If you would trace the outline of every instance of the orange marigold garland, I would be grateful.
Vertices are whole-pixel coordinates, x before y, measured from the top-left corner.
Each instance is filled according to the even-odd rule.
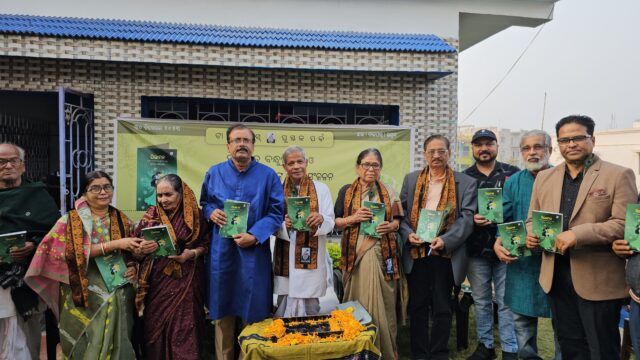
[[[279,319],[274,319],[276,320],[273,320],[272,324],[266,327],[264,334],[264,336],[269,337],[275,336],[276,338],[280,338],[284,336],[286,331],[283,320]]]
[[[305,334],[296,332],[286,334],[286,327],[282,319],[275,319],[272,324],[266,327],[263,335],[267,337],[276,337],[276,346],[286,346],[315,343],[331,342],[349,340],[355,339],[360,333],[367,329],[358,321],[352,316],[353,308],[348,308],[345,310],[333,310],[327,320],[331,332],[343,332],[339,335],[333,335],[322,337],[315,333],[309,333]],[[303,322],[308,325],[313,325],[326,321],[311,320]],[[298,325],[302,322],[293,322],[288,325]]]

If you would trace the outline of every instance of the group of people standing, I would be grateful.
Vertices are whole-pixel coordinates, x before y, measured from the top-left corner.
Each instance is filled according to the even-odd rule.
[[[503,359],[540,359],[536,342],[538,317],[553,317],[557,359],[606,359],[619,357],[618,313],[625,298],[631,297],[633,340],[638,350],[640,265],[628,266],[625,285],[625,259],[634,265],[636,258],[623,238],[625,205],[639,201],[633,171],[607,162],[593,154],[595,122],[586,116],[568,116],[556,124],[559,149],[566,163],[550,167],[551,137],[538,129],[524,133],[519,146],[526,168],[522,170],[497,161],[497,136],[489,130],[480,130],[471,138],[475,164],[461,173],[450,168],[451,145],[445,135],[430,135],[424,142],[425,167],[406,175],[400,194],[379,180],[384,160],[377,148],[362,150],[355,162],[356,179],[340,189],[335,205],[328,187],[307,175],[308,162],[303,147],[287,147],[282,157],[286,177],[282,183],[274,170],[254,160],[255,133],[247,126],[239,123],[227,129],[228,160],[211,167],[205,175],[199,203],[190,187],[173,173],[156,181],[156,202],[137,225],[111,204],[114,188],[110,176],[98,170],[87,174],[81,185],[83,196],[72,210],[61,218],[43,185],[25,180],[24,150],[12,144],[0,144],[0,234],[28,230],[26,247],[12,250],[13,264],[1,264],[2,284],[0,302],[0,358],[30,359],[38,356],[41,316],[47,305],[58,318],[62,350],[67,358],[162,358],[201,359],[206,317],[215,321],[215,352],[218,359],[236,359],[238,333],[243,326],[272,316],[317,316],[333,272],[327,249],[327,235],[335,228],[342,231],[340,266],[343,272],[344,301],[359,300],[379,328],[375,341],[384,359],[398,358],[397,329],[406,308],[410,323],[411,353],[415,359],[447,359],[452,315],[452,290],[468,278],[474,298],[478,346],[469,359],[494,359],[496,354],[492,330],[495,298]],[[524,220],[529,228],[526,245],[534,255],[515,259],[503,246],[496,225],[477,213],[477,188],[503,188],[504,222]],[[557,253],[539,252],[539,240],[531,232],[531,213],[534,209],[564,214],[563,232],[557,235]],[[225,200],[249,202],[247,231],[230,237],[221,237],[219,229],[229,221],[224,211]],[[96,266],[97,258],[122,257],[129,283],[109,291]],[[142,229],[165,224],[175,242],[178,255],[155,259],[156,242],[142,239]],[[445,211],[444,226],[431,243],[425,243],[416,234],[421,209]],[[288,197],[310,197],[309,231],[295,230],[286,210]],[[368,201],[385,204],[385,215],[376,228],[379,238],[363,234],[359,224],[372,220],[373,212],[364,205]],[[269,243],[273,234],[276,240],[273,255]],[[278,295],[275,314],[272,294]]]

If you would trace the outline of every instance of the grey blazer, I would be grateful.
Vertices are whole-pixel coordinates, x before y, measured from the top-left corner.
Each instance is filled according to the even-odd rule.
[[[466,277],[468,266],[468,256],[466,248],[466,242],[473,229],[473,219],[477,206],[477,181],[468,175],[454,171],[454,175],[456,191],[456,202],[458,217],[450,229],[440,236],[445,244],[445,253],[450,254],[455,285],[460,285]],[[413,260],[410,253],[409,235],[414,232],[410,223],[410,216],[417,180],[422,170],[417,170],[405,176],[400,196],[405,216],[402,221],[399,229],[403,243],[403,249],[402,253],[404,272],[409,275],[413,266]]]

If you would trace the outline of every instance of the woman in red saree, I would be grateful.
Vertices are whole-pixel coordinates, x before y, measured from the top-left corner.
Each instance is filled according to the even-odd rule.
[[[157,205],[149,208],[133,233],[142,238],[142,229],[162,225],[166,225],[179,255],[155,258],[151,255],[158,246],[154,241],[143,242],[143,252],[147,255],[141,261],[136,298],[137,313],[144,318],[144,340],[147,359],[200,359],[205,325],[204,298],[204,255],[208,248],[207,224],[197,203],[194,193],[177,175],[170,174],[159,179],[156,184]]]

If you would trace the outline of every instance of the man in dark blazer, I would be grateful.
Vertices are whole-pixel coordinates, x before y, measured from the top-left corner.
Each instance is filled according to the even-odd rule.
[[[409,286],[409,307],[411,349],[414,359],[448,359],[448,344],[452,315],[450,301],[453,285],[460,285],[465,278],[468,264],[465,241],[473,230],[473,218],[476,208],[476,180],[462,173],[453,171],[448,164],[450,153],[450,144],[448,139],[441,135],[432,135],[424,141],[424,154],[427,164],[424,169],[415,171],[407,175],[404,180],[401,193],[401,200],[405,215],[400,227],[400,231],[403,241],[403,263]],[[434,239],[420,239],[416,233],[420,212],[424,209],[443,211],[445,214],[440,231]],[[432,337],[428,337],[429,313],[433,313]]]
[[[636,202],[637,191],[632,170],[602,160],[593,153],[595,142],[594,132],[595,122],[587,116],[573,115],[561,119],[555,126],[560,153],[566,161],[557,166],[539,173],[534,183],[527,222],[528,233],[527,244],[528,248],[539,248],[539,240],[532,232],[532,210],[563,213],[563,231],[557,235],[555,246],[558,253],[544,251],[539,281],[549,299],[563,358],[572,359],[616,359],[620,357],[620,340],[618,326],[619,313],[623,298],[628,296],[625,280],[625,262],[611,251],[613,241],[624,237],[625,205]]]

